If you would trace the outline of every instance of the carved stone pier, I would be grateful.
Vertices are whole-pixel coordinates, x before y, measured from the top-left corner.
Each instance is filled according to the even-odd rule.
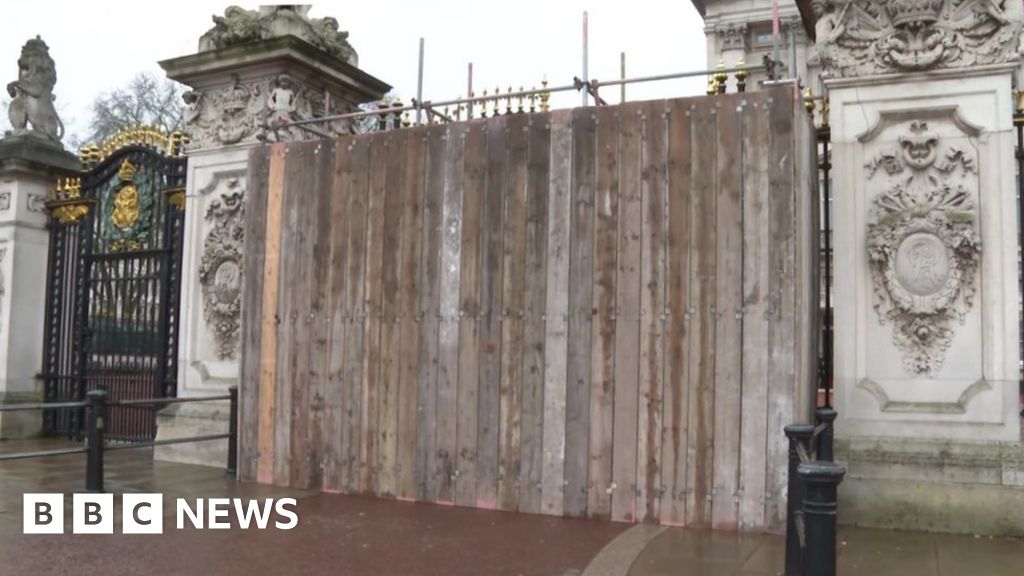
[[[835,202],[835,355],[837,460],[849,464],[849,477],[842,487],[843,521],[878,526],[987,533],[1024,533],[1024,518],[1010,514],[1024,499],[1024,477],[1020,468],[1017,214],[1014,173],[1013,89],[1022,4],[967,0],[898,0],[847,3],[825,2],[819,6],[817,57],[824,67],[831,105]]]
[[[250,149],[265,142],[288,141],[317,138],[316,133],[281,124],[312,117],[351,111],[359,104],[379,100],[391,87],[359,69],[356,53],[335,18],[309,18],[309,5],[265,6],[253,11],[231,6],[200,39],[197,53],[160,62],[169,77],[191,87],[186,94],[186,131],[190,139],[186,204],[186,236],[183,261],[181,337],[179,352],[179,395],[220,395],[238,381],[242,266],[247,161]],[[158,416],[158,439],[224,432],[227,428],[227,404],[205,402],[173,405]],[[158,459],[222,466],[227,448],[221,443],[188,443],[159,448],[154,456]]]

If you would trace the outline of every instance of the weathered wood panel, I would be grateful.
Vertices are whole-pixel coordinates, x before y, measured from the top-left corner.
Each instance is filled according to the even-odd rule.
[[[591,517],[610,518],[612,477],[615,357],[616,311],[616,275],[618,263],[619,171],[619,110],[615,108],[601,108],[597,113],[597,180],[594,188],[595,224],[593,251],[594,265],[592,307],[594,315],[591,336],[590,422],[588,513]]]
[[[686,518],[688,463],[689,425],[690,315],[690,291],[692,234],[690,216],[692,189],[691,175],[693,158],[691,128],[693,103],[686,101],[674,101],[669,104],[668,178],[669,198],[668,221],[668,257],[667,261],[668,285],[668,324],[666,348],[667,361],[665,393],[663,414],[662,481],[664,488],[661,504],[662,522],[671,525],[684,525]]]
[[[743,164],[746,168],[744,174],[743,207],[743,283],[743,327],[742,392],[740,454],[740,489],[743,496],[740,501],[739,519],[741,531],[764,526],[765,514],[765,486],[768,407],[768,366],[766,354],[752,352],[768,350],[768,317],[769,251],[768,218],[769,193],[768,178],[769,134],[770,128],[764,102],[747,103],[743,111]]]
[[[483,236],[484,202],[487,168],[487,142],[483,122],[473,122],[466,131],[463,165],[462,245],[460,249],[461,265],[459,323],[459,367],[456,478],[455,503],[462,506],[472,506],[476,503],[478,411],[480,376],[481,252],[481,240]]]
[[[505,510],[517,510],[519,506],[519,479],[521,451],[521,432],[524,336],[526,221],[528,145],[527,116],[518,115],[509,117],[507,127],[505,178],[503,237],[501,342],[499,462],[498,507]]]
[[[613,426],[611,518],[618,521],[634,521],[637,487],[636,478],[638,443],[639,380],[640,368],[640,328],[642,204],[641,175],[642,104],[628,104],[620,107],[620,120],[618,134],[618,157],[619,155],[617,256],[614,320],[614,343],[615,347],[612,422]]]
[[[417,423],[417,459],[416,466],[418,499],[432,501],[436,496],[438,481],[436,442],[437,434],[437,380],[439,364],[439,344],[438,339],[440,308],[440,272],[443,235],[443,207],[445,183],[444,161],[446,148],[445,128],[432,128],[427,134],[427,162],[425,200],[424,209],[421,271],[423,275],[421,288],[418,389],[419,403]]]
[[[445,156],[445,183],[442,220],[443,224],[440,278],[440,317],[438,350],[437,417],[436,455],[437,461],[437,493],[434,499],[442,503],[454,503],[454,489],[457,443],[457,391],[459,380],[459,316],[463,186],[465,133],[463,126],[454,126],[448,129]]]
[[[419,334],[422,276],[422,241],[426,162],[426,142],[421,130],[415,130],[407,135],[404,163],[403,200],[403,224],[401,254],[400,319],[400,363],[398,409],[397,469],[398,479],[397,497],[406,500],[416,499],[417,491],[415,468],[418,431]]]
[[[390,143],[385,161],[386,189],[384,204],[384,222],[382,272],[381,347],[380,388],[377,407],[378,471],[375,493],[385,496],[392,497],[397,495],[398,458],[399,392],[402,359],[400,321],[402,312],[401,287],[404,273],[401,248],[405,227],[405,213],[403,209],[406,196],[404,161],[406,156],[406,147],[410,134],[406,132],[396,132]]]
[[[243,379],[256,384],[243,390],[242,476],[264,482],[480,507],[727,529],[780,527],[786,469],[782,425],[809,417],[813,383],[813,239],[813,164],[804,112],[786,88],[764,92],[527,115],[511,114],[466,123],[341,138],[334,143],[279,144],[251,155],[243,326]]]
[[[565,487],[567,481],[565,468],[567,427],[566,416],[569,311],[569,270],[572,157],[572,115],[567,112],[555,112],[551,117],[547,228],[545,332],[543,410],[541,426],[543,438],[542,445],[542,482],[541,511],[546,514],[562,515],[564,511]]]
[[[243,381],[240,387],[239,476],[242,480],[256,481],[260,451],[260,434],[269,432],[260,428],[260,390],[261,340],[260,333],[262,326],[259,316],[254,315],[252,320],[244,323],[241,336],[241,356],[240,363],[242,372],[253,377]],[[270,149],[266,147],[254,148],[250,153],[249,162],[251,173],[247,182],[247,193],[246,202],[253,215],[245,220],[244,237],[255,246],[264,248],[267,244],[266,227],[269,178]],[[243,270],[257,271],[248,275],[246,281],[250,288],[244,292],[243,308],[247,310],[262,310],[265,251],[260,249],[245,251],[243,258]]]
[[[594,187],[596,183],[597,126],[595,114],[590,109],[584,108],[572,111],[572,155],[571,222],[569,256],[569,302],[566,395],[565,480],[564,513],[570,516],[584,516],[587,512],[590,479],[589,468],[590,401],[593,274],[594,266]]]
[[[716,261],[717,255],[716,212],[717,138],[709,137],[716,133],[717,110],[713,99],[698,101],[693,111],[693,145],[691,221],[692,253],[690,276],[690,335],[689,406],[686,522],[691,525],[701,527],[710,525],[713,475],[715,367],[716,351],[715,347]]]
[[[636,520],[657,523],[660,517],[662,430],[662,401],[664,394],[666,303],[666,253],[668,205],[667,186],[667,110],[663,102],[651,102],[643,107],[642,180],[641,273],[639,409],[637,433]]]
[[[546,271],[549,197],[550,143],[551,132],[545,117],[530,121],[527,170],[526,235],[524,294],[525,303],[523,365],[522,371],[521,464],[518,482],[520,491],[519,509],[524,512],[537,513],[541,511],[542,490],[545,344],[546,320]]]
[[[717,154],[717,176],[718,190],[715,217],[717,235],[715,329],[714,461],[712,503],[712,528],[724,530],[736,530],[738,523],[738,490],[741,419],[742,336],[743,236],[742,173],[735,169],[736,159],[726,151],[738,150],[742,156],[742,115],[739,107],[744,95],[732,95],[718,99]]]

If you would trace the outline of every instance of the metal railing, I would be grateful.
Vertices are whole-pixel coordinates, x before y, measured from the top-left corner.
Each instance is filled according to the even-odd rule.
[[[102,389],[88,391],[86,401],[71,402],[0,405],[0,412],[7,412],[69,408],[84,408],[88,410],[87,424],[86,447],[68,448],[0,454],[0,461],[57,456],[87,453],[85,488],[86,492],[104,492],[104,453],[111,451],[227,439],[228,443],[226,473],[233,476],[237,474],[238,404],[238,386],[230,386],[226,395],[203,397],[135,399],[128,400],[108,401],[108,392]],[[205,435],[123,444],[105,442],[104,435],[110,406],[157,406],[178,403],[220,401],[229,401],[229,429],[227,433]]]
[[[783,65],[766,55],[762,63],[748,65],[741,61],[728,68],[722,61],[717,68],[603,81],[574,78],[572,83],[548,87],[546,79],[542,88],[512,90],[511,86],[507,93],[496,92],[438,101],[412,99],[411,104],[381,102],[378,108],[338,114],[331,114],[289,121],[265,122],[261,127],[260,140],[272,141],[280,131],[296,129],[324,138],[360,132],[360,123],[366,121],[370,131],[385,131],[418,125],[408,119],[408,113],[415,113],[418,118],[425,112],[426,124],[455,122],[469,119],[537,111],[545,112],[549,110],[548,101],[552,93],[586,91],[598,106],[607,104],[600,94],[601,88],[706,76],[708,80],[707,95],[724,94],[731,74],[735,79],[737,91],[744,92],[752,72],[766,72],[769,81],[778,81]]]
[[[845,467],[834,462],[833,428],[837,413],[829,408],[819,408],[816,414],[818,425],[800,424],[787,426],[784,431],[789,441],[789,462],[785,562],[785,576],[836,576],[837,489],[846,473]]]

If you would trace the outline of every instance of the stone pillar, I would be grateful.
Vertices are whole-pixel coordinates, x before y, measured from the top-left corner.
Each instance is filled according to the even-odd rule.
[[[58,178],[77,174],[80,165],[76,157],[64,151],[59,145],[29,133],[0,139],[0,404],[34,403],[43,401],[43,382],[39,375],[42,366],[48,251],[47,211],[46,202]],[[31,437],[40,434],[42,427],[42,413],[37,411],[0,413],[0,440]]]
[[[279,128],[279,123],[354,110],[358,104],[380,100],[391,87],[356,67],[357,56],[333,18],[309,19],[307,6],[267,6],[251,12],[232,6],[199,41],[199,53],[160,62],[170,78],[187,85],[186,131],[189,137],[181,316],[182,337],[179,346],[179,396],[224,395],[231,384],[247,385],[238,381],[239,371],[242,263],[247,161],[250,149],[267,141],[288,141],[315,138],[332,128],[323,124],[312,128],[318,132],[293,127]],[[227,402],[174,404],[158,414],[158,439],[227,432]],[[219,441],[199,444],[184,443],[156,449],[155,458],[224,467],[227,445]]]
[[[837,41],[817,45],[830,95],[834,202],[835,296],[836,459],[849,465],[849,482],[843,485],[841,521],[871,526],[993,533],[1024,532],[1024,518],[1015,512],[1024,498],[1020,472],[1006,474],[1008,463],[1020,460],[1017,220],[1012,89],[1018,58],[1019,15],[997,13],[981,0],[924,2],[899,0],[855,3],[844,16],[841,3],[827,3],[818,20],[818,37],[837,29]]]

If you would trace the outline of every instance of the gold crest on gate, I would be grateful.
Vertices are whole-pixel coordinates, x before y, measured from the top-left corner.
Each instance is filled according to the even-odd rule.
[[[114,208],[111,218],[114,225],[119,229],[124,230],[132,226],[138,221],[140,213],[140,199],[138,190],[132,182],[137,169],[129,160],[125,159],[117,175],[125,185],[118,191],[113,201]]]

